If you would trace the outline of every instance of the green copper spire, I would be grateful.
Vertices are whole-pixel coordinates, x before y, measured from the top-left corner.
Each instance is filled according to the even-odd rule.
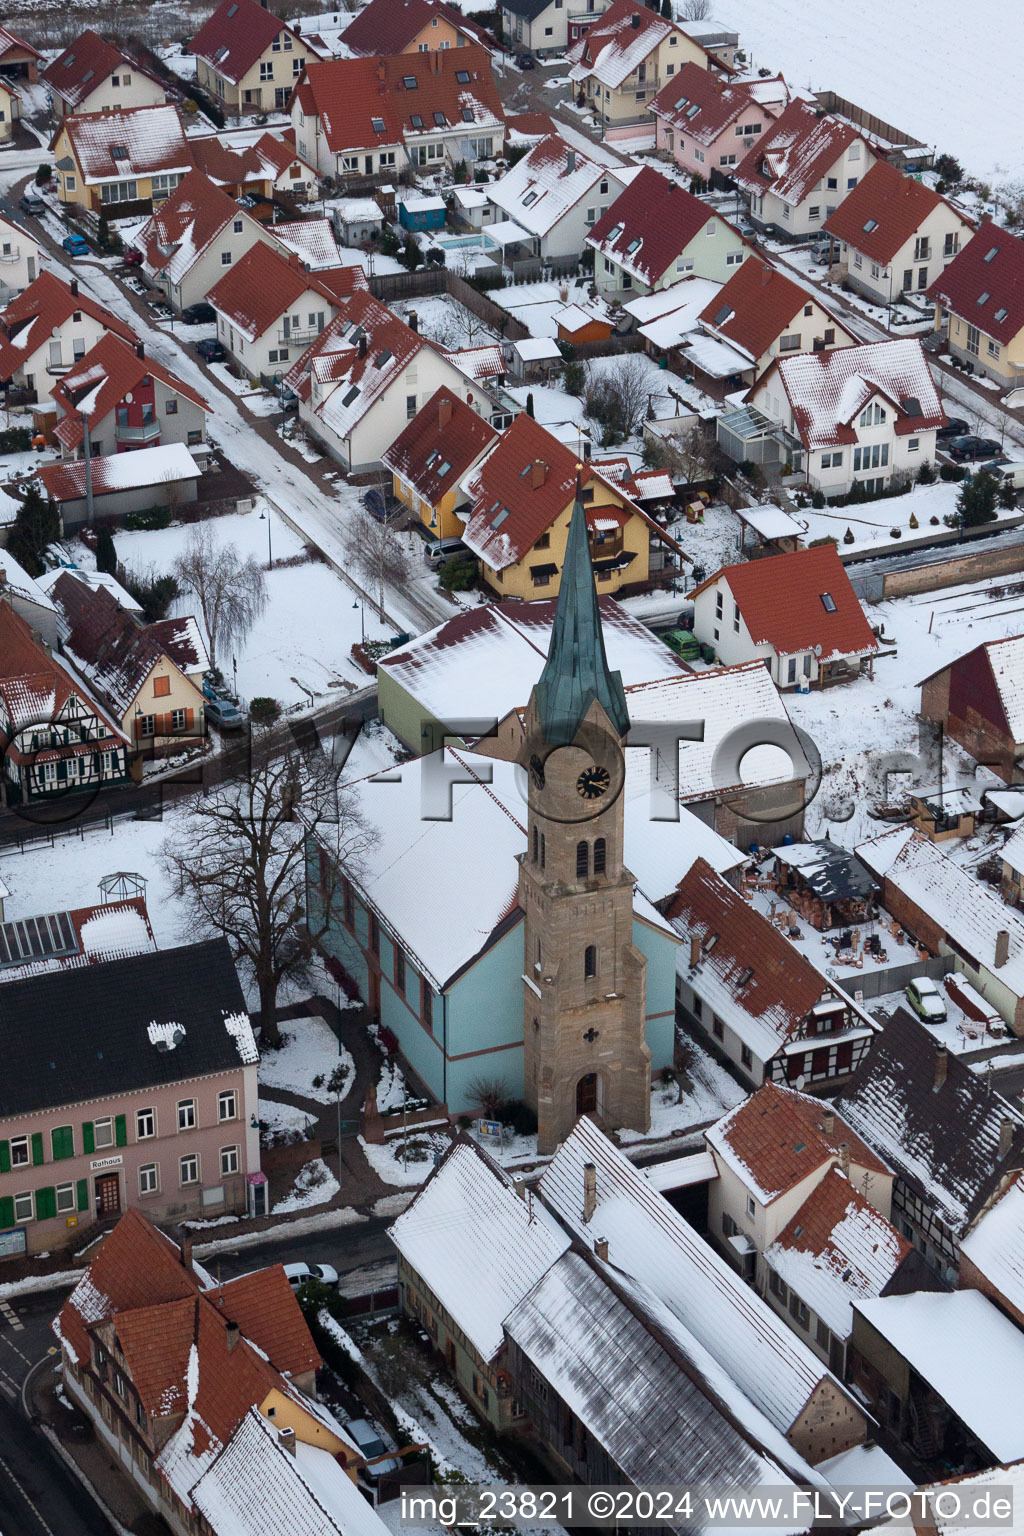
[[[547,660],[536,689],[537,710],[545,741],[554,747],[572,743],[592,702],[596,699],[603,707],[619,736],[625,736],[629,729],[628,712],[620,673],[610,671],[606,655],[586,526],[586,516],[577,484],[577,495],[570,524],[556,612]]]

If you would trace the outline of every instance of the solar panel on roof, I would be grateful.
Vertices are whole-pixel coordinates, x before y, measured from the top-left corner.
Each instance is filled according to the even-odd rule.
[[[78,946],[73,926],[67,911],[21,920],[15,920],[0,925],[0,966],[18,965],[40,959],[76,953]]]

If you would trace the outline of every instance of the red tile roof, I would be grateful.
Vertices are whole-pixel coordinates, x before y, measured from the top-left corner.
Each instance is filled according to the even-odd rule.
[[[707,329],[743,350],[756,362],[788,328],[795,317],[802,316],[805,306],[813,302],[821,305],[820,296],[809,292],[764,260],[751,257],[725,283],[719,295],[708,304],[698,318]],[[845,337],[854,340],[850,332],[831,313],[828,318]]]
[[[913,177],[904,175],[887,161],[879,159],[825,222],[823,229],[876,263],[888,264],[936,208],[945,204],[968,229],[972,227],[969,221],[932,189]]]
[[[645,166],[597,222],[587,238],[587,243],[648,284],[656,282],[708,223],[715,220],[724,226],[724,221],[706,204],[650,166]],[[634,250],[629,249],[634,241],[639,242]]]
[[[341,310],[286,374],[286,384],[304,400],[311,399],[314,372],[320,393],[316,411],[334,431],[344,438],[423,347],[429,344],[365,289],[359,289],[341,303]]]
[[[856,128],[824,112],[813,103],[798,97],[792,101],[775,123],[761,137],[731,174],[740,186],[759,194],[769,190],[789,205],[798,205],[826,175],[843,153],[859,136]]]
[[[442,387],[432,396],[382,456],[384,464],[411,485],[423,500],[434,506],[460,481],[480,455],[497,436],[495,429],[447,387]]]
[[[401,143],[405,137],[436,131],[434,113],[442,114],[448,127],[465,124],[466,131],[504,123],[504,112],[492,75],[489,53],[479,45],[430,53],[326,61],[309,64],[296,92],[304,114],[320,118],[331,153]],[[406,79],[416,80],[414,88],[404,85]]]
[[[190,41],[190,51],[226,79],[237,84],[270,47],[279,33],[286,32],[301,42],[301,36],[275,13],[252,0],[224,0]]]
[[[828,1107],[819,1100],[769,1081],[707,1132],[705,1137],[715,1149],[731,1154],[752,1175],[755,1186],[772,1201],[805,1179],[824,1163],[838,1161],[840,1144],[847,1143],[852,1162],[873,1173],[886,1176],[891,1171],[836,1113],[831,1131],[826,1131],[823,1116]]]
[[[542,138],[558,132],[557,125],[551,116],[542,112],[529,112],[507,116],[506,123],[508,130],[519,134],[525,138]]]
[[[639,0],[614,0],[602,16],[569,51],[568,56],[573,64],[572,79],[585,78],[592,71],[605,86],[618,87],[634,72],[637,66],[672,33],[682,33],[682,29]],[[712,62],[710,56],[702,49],[709,69]],[[703,46],[689,38],[693,46]]]
[[[320,1359],[298,1303],[281,1264],[275,1264],[229,1281],[207,1293],[224,1315],[238,1323],[244,1336],[270,1357],[278,1370],[293,1376],[317,1369]]]
[[[818,1260],[817,1267],[832,1284],[845,1290],[850,1302],[882,1293],[913,1248],[837,1167],[833,1165],[772,1244],[772,1249],[803,1254]],[[794,1290],[800,1295],[800,1288],[794,1278]]]
[[[0,25],[0,63],[6,62],[8,54],[26,54],[38,60],[42,59],[43,55],[29,43],[5,25]]]
[[[355,274],[363,275],[360,267],[338,268],[336,273],[306,271],[297,254],[287,258],[267,245],[258,242],[231,266],[207,294],[207,301],[250,340],[260,337],[307,293],[335,308],[339,295],[328,285],[333,277],[336,287],[351,289],[360,283]],[[328,310],[324,319],[332,318]]]
[[[873,396],[880,395],[888,401],[894,413],[894,430],[897,435],[911,435],[941,427],[946,416],[920,339],[904,338],[775,358],[745,397],[750,401],[775,372],[789,402],[796,431],[807,450],[857,442],[856,419]]]
[[[84,292],[73,293],[70,286],[48,271],[43,271],[26,289],[9,303],[0,316],[3,332],[0,336],[0,379],[10,378],[38,348],[46,345],[54,331],[78,312],[86,314],[106,329],[134,345],[136,336],[129,326]]]
[[[173,282],[179,282],[229,222],[240,218],[255,226],[238,204],[200,171],[196,170],[187,175],[170,196],[159,206],[131,242],[143,252],[147,266],[155,273],[166,271]],[[252,236],[259,238],[254,227]]]
[[[722,579],[728,585],[754,643],[768,642],[778,654],[789,655],[821,647],[817,653],[824,662],[833,657],[869,654],[879,649],[877,642],[834,545],[825,545],[724,567],[693,590],[692,596]],[[821,595],[831,594],[836,611],[827,613]]]
[[[132,73],[154,78],[118,48],[91,29],[87,29],[42,72],[40,78],[73,109],[84,100],[109,76],[125,65]]]
[[[650,105],[650,112],[681,131],[701,145],[713,144],[724,130],[753,108],[758,111],[758,120],[772,116],[760,104],[766,80],[728,82],[692,60],[682,66],[675,77],[667,82]],[[780,75],[780,97],[788,101],[788,89]]]
[[[51,396],[64,413],[56,425],[55,434],[65,448],[76,449],[85,435],[80,412],[87,407],[90,428],[97,426],[145,376],[153,376],[178,395],[206,413],[210,408],[208,402],[155,359],[139,352],[142,344],[128,345],[117,337],[108,334],[102,337],[51,390]]]
[[[926,295],[1001,344],[1008,345],[1024,327],[1024,241],[987,220],[929,289]]]
[[[452,7],[437,0],[371,0],[370,4],[358,12],[344,32],[344,44],[355,56],[400,54],[436,16],[447,21],[466,36],[482,42],[479,30]]]
[[[50,143],[51,150],[66,131],[72,153],[84,181],[89,185],[129,178],[146,178],[159,174],[188,172],[192,166],[192,155],[177,108],[169,103],[120,110],[70,114],[58,127]]]
[[[124,739],[118,728],[91,699],[82,686],[34,637],[29,626],[8,603],[0,602],[0,712],[15,731],[55,720],[72,694],[88,703],[108,732],[99,742],[91,741],[86,746],[74,741],[69,747],[24,754],[15,742],[7,747],[7,756],[18,764],[87,751],[94,754],[98,746],[120,746]]]

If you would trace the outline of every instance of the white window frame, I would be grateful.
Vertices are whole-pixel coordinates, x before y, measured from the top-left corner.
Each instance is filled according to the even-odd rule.
[[[201,1166],[199,1153],[191,1152],[179,1156],[179,1186],[183,1188],[201,1183]],[[186,1168],[194,1169],[194,1176],[186,1177]]]
[[[115,1144],[115,1132],[113,1118],[108,1116],[93,1121],[93,1134],[94,1146],[97,1150],[110,1147]]]
[[[240,1171],[240,1150],[238,1143],[220,1148],[220,1173],[222,1178],[237,1175]]]
[[[140,1165],[138,1169],[138,1186],[140,1196],[144,1196],[159,1193],[159,1163],[149,1163]]]
[[[196,1129],[198,1124],[197,1101],[194,1097],[178,1101],[176,1109],[176,1116],[177,1128],[179,1132]]]
[[[238,1118],[238,1091],[232,1088],[218,1092],[218,1123],[234,1120]],[[225,1112],[226,1101],[230,1101],[230,1107],[229,1112]]]
[[[136,1111],[135,1119],[136,1133],[136,1140],[141,1141],[156,1138],[157,1132],[156,1107],[147,1107]],[[143,1129],[144,1123],[148,1123],[151,1129]]]

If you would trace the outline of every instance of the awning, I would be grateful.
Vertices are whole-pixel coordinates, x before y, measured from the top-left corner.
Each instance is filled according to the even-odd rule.
[[[530,571],[532,576],[552,576],[558,574],[558,568],[556,564],[547,564],[531,566]]]
[[[595,571],[625,569],[636,557],[636,552],[624,552],[618,556],[610,559],[593,559],[592,564]]]

